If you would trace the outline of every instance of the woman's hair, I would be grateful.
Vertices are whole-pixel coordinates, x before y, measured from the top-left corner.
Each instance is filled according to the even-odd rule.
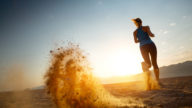
[[[139,26],[138,27],[142,25],[142,20],[139,18],[135,18],[137,19],[132,19],[132,21],[137,25],[135,26]]]

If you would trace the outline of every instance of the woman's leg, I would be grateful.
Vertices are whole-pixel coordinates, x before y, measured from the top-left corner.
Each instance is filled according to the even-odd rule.
[[[151,45],[150,52],[149,50],[151,57],[151,59],[154,71],[155,75],[157,81],[159,81],[159,68],[157,62],[157,50],[155,44],[149,44]]]
[[[140,47],[141,54],[144,60],[145,61],[141,63],[143,72],[144,72],[143,75],[144,75],[144,79],[146,86],[146,90],[151,90],[151,82],[150,84],[151,78],[149,69],[151,66],[151,64],[149,54],[149,50],[150,48],[148,44]]]
[[[140,47],[140,51],[145,63],[149,66],[148,67],[149,69],[151,67],[151,63],[149,55],[149,49],[150,49],[149,45],[145,45]]]

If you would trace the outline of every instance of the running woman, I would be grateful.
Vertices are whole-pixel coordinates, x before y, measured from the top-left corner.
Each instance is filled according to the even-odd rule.
[[[142,26],[142,20],[139,18],[135,18],[137,19],[132,19],[132,20],[136,26],[137,28],[133,33],[135,43],[140,43],[140,51],[142,56],[144,60],[144,62],[142,62],[142,65],[143,71],[146,71],[146,69],[148,70],[151,66],[152,64],[154,72],[154,73],[157,81],[159,82],[159,68],[157,62],[157,51],[156,46],[153,41],[152,41],[150,37],[155,37],[155,35],[150,31],[150,27],[148,26]]]

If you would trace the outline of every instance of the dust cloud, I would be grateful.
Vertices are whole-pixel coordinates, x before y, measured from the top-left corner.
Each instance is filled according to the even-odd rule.
[[[27,76],[27,74],[25,72],[25,68],[23,66],[19,65],[13,65],[15,66],[11,66],[7,69],[2,72],[1,71],[0,82],[0,91],[14,91],[23,90],[27,88],[33,87],[35,85],[29,76]]]
[[[154,78],[153,76],[152,78],[152,72],[150,71],[148,72],[144,72],[142,73],[143,77],[144,87],[145,90],[156,90],[160,89],[160,87],[158,83]]]
[[[144,107],[144,104],[138,99],[136,100],[130,97],[122,98],[118,97],[118,98],[114,96],[107,91],[105,89],[101,83],[97,78],[92,75],[92,68],[91,68],[87,59],[84,53],[79,47],[78,45],[75,45],[71,43],[67,43],[69,44],[64,47],[63,47],[50,51],[51,55],[50,67],[44,77],[45,79],[45,83],[47,91],[51,96],[53,101],[54,101],[58,108],[86,108],[91,107],[89,108],[106,107],[104,108],[113,107]]]
[[[3,108],[33,108],[32,97],[32,95],[30,89],[26,89],[31,87],[34,86],[34,85],[31,79],[25,72],[26,72],[24,67],[20,65],[13,65],[15,66],[11,66],[7,69],[1,70],[0,83],[0,91],[1,95],[0,102],[0,107]]]

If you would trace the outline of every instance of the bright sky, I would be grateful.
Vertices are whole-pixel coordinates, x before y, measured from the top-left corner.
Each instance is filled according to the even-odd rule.
[[[142,60],[139,49],[139,45],[133,42],[133,32],[136,28],[130,20],[139,16],[143,21],[143,25],[149,25],[156,37],[152,39],[156,44],[158,51],[158,60],[159,66],[169,65],[187,60],[192,60],[192,29],[192,11],[192,1],[190,0],[121,0],[57,0],[29,0],[4,0],[0,2],[0,68],[2,72],[11,66],[17,64],[24,66],[26,70],[25,72],[37,81],[42,82],[42,77],[48,68],[50,57],[48,52],[56,46],[60,47],[64,44],[61,43],[69,41],[80,44],[80,46],[85,52],[89,53],[89,59],[94,70],[94,74],[97,76],[104,77],[117,76],[135,74],[141,72],[141,68],[140,63]]]

